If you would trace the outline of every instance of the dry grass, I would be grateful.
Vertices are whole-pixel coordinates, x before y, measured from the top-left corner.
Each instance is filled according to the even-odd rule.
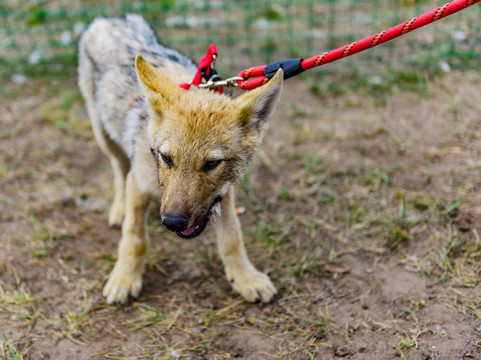
[[[281,293],[273,305],[247,304],[229,288],[210,233],[201,239],[186,242],[161,229],[155,208],[150,223],[153,246],[147,261],[143,297],[126,307],[107,306],[101,296],[102,285],[114,263],[119,232],[106,227],[106,212],[112,197],[109,166],[94,143],[80,96],[72,79],[39,78],[21,87],[5,82],[0,109],[0,227],[0,355],[6,359],[231,359],[388,358],[421,359],[479,358],[481,343],[481,299],[479,294],[481,246],[480,151],[481,128],[477,95],[481,84],[481,76],[473,72],[454,72],[444,76],[391,74],[380,88],[357,74],[355,79],[339,81],[324,74],[322,80],[290,80],[272,126],[251,171],[238,187],[238,202],[248,210],[242,218],[250,259],[270,275]]]

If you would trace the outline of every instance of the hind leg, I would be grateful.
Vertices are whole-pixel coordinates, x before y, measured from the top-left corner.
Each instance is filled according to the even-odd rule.
[[[128,173],[129,169],[129,163],[123,159],[119,159],[118,157],[112,157],[111,155],[110,159],[113,170],[114,176],[114,198],[109,213],[109,217],[108,222],[111,227],[121,227],[124,218],[125,210],[125,189],[126,177]]]
[[[93,128],[94,134],[97,142],[102,151],[109,157],[113,171],[114,179],[114,199],[109,214],[109,226],[121,227],[125,211],[125,189],[126,177],[130,168],[130,164],[128,159],[120,147],[109,137],[102,124],[95,103],[94,69],[91,61],[87,55],[85,42],[83,38],[80,43],[79,60],[79,86],[86,103],[88,115]]]
[[[109,158],[113,171],[114,198],[109,213],[108,223],[112,227],[121,227],[125,212],[125,194],[126,178],[130,168],[129,161],[119,146],[110,139],[101,126],[101,124],[92,122],[96,139],[101,149]]]
[[[130,168],[130,162],[122,150],[114,141],[110,139],[102,125],[94,105],[93,100],[86,96],[86,101],[88,113],[96,140],[103,153],[107,155],[109,158],[113,171],[114,198],[109,213],[109,217],[108,221],[110,226],[115,227],[121,227],[125,211],[125,188],[126,178]]]

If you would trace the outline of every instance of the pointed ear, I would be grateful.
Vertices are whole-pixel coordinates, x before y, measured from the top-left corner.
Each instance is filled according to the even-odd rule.
[[[237,98],[236,101],[240,104],[241,110],[241,121],[252,129],[261,129],[263,125],[272,114],[279,99],[283,82],[283,70],[279,69],[274,76],[268,83]]]
[[[178,85],[173,82],[164,74],[149,63],[139,54],[136,58],[135,62],[135,66],[138,78],[143,86],[152,109],[160,113],[162,112],[162,107],[166,104],[168,100],[174,96],[177,96],[181,94],[183,90]]]

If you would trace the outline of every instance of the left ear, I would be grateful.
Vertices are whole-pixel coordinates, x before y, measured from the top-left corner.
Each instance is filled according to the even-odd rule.
[[[183,94],[184,91],[178,85],[174,83],[162,72],[149,63],[139,54],[138,54],[135,61],[135,66],[138,77],[145,91],[146,96],[150,104],[151,108],[159,114],[162,114],[163,110],[172,102],[172,100]]]
[[[268,83],[237,98],[236,101],[238,103],[241,110],[240,117],[241,122],[252,129],[260,129],[265,122],[269,119],[272,114],[279,99],[283,82],[283,70],[279,69],[274,76]]]

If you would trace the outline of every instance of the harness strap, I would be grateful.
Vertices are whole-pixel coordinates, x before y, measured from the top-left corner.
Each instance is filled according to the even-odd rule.
[[[185,90],[189,89],[191,85],[199,86],[202,82],[202,78],[208,81],[215,77],[221,79],[217,74],[215,67],[215,61],[218,55],[218,53],[215,45],[211,44],[208,49],[206,56],[202,58],[199,62],[198,68],[193,80],[188,83],[182,83],[178,85]],[[216,90],[217,92],[222,93],[223,89],[219,86]]]

